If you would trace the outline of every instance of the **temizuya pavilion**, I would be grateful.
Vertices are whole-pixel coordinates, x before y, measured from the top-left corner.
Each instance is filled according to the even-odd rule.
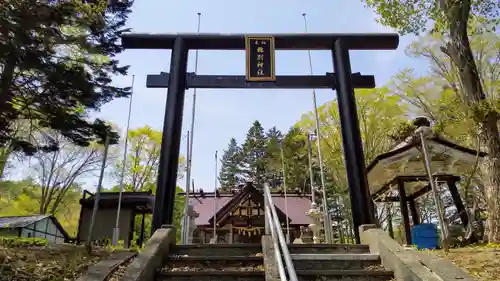
[[[377,156],[367,168],[367,175],[370,194],[375,203],[382,202],[400,202],[405,233],[406,243],[412,244],[408,206],[410,211],[413,226],[421,223],[415,200],[430,191],[431,189],[422,150],[422,141],[418,134],[414,134],[388,152]],[[468,217],[456,184],[461,179],[470,175],[478,158],[485,157],[485,153],[460,146],[434,133],[429,131],[430,124],[429,120],[421,117],[416,119],[414,123],[420,129],[426,129],[428,133],[425,138],[433,179],[438,185],[446,184],[449,190],[464,228],[468,226]],[[393,238],[392,223],[388,221],[389,233]]]

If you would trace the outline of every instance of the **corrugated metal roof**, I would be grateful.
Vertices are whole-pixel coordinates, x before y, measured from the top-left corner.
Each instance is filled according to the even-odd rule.
[[[51,216],[52,215],[34,215],[32,216],[18,216],[0,217],[0,228],[17,228],[24,227],[44,219]]]

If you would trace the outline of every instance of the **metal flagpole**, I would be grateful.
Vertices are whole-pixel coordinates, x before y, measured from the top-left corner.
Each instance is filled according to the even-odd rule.
[[[182,220],[181,229],[181,244],[187,244],[188,236],[187,238],[189,229],[188,228],[189,218],[188,214],[189,196],[189,182],[190,181],[186,180],[186,187],[184,201],[185,199],[184,210],[184,215]],[[187,143],[186,150],[186,159],[190,159],[190,133],[188,130],[187,134],[187,138],[186,143]],[[186,164],[186,166],[186,172],[188,169]]]
[[[436,184],[433,179],[430,158],[427,149],[426,139],[426,135],[431,133],[429,127],[425,126],[420,126],[415,132],[420,135],[421,145],[424,158],[425,166],[429,181],[438,213],[438,215],[441,231],[441,238],[444,250],[449,252],[448,237],[449,237],[448,230],[445,220],[443,212],[443,208],[442,204]]]
[[[290,231],[288,215],[288,211],[287,192],[286,171],[285,167],[284,154],[282,144],[281,142],[280,144],[281,161],[282,166],[283,180],[284,191],[285,205],[285,214],[287,218],[286,221],[287,235],[286,237],[287,243],[290,243]]]
[[[119,238],[119,223],[121,208],[122,199],[122,195],[124,188],[124,175],[126,166],[126,162],[128,146],[128,136],[130,124],[132,108],[133,100],[134,87],[135,75],[132,76],[131,91],[130,99],[129,101],[128,116],[125,135],[125,139],[122,165],[120,179],[120,187],[118,203],[116,218],[115,227],[113,231],[112,243],[115,247],[117,245]]]
[[[86,245],[89,251],[90,251],[91,247],[93,232],[95,221],[96,216],[97,214],[100,197],[101,189],[104,176],[105,168],[106,164],[109,145],[109,139],[107,134],[106,133],[105,139],[104,150],[104,154],[102,160],[101,169],[97,186],[94,203],[89,229]]]
[[[315,197],[314,178],[312,164],[312,149],[310,140],[310,136],[309,133],[307,137],[308,151],[308,162],[310,178],[311,193],[311,197],[312,203],[315,203],[316,198]]]
[[[214,184],[214,190],[213,213],[213,219],[214,217],[213,226],[213,234],[212,241],[213,239],[213,244],[216,244],[217,242],[216,223],[217,220],[216,215],[216,209],[217,203],[216,205],[217,195],[217,175],[218,167],[217,169],[218,163],[218,158],[217,151],[215,151],[215,172],[214,177],[215,175]]]
[[[326,196],[325,182],[323,161],[322,156],[320,144],[321,144],[321,138],[319,118],[318,113],[317,106],[317,102],[315,89],[313,89],[312,92],[315,119],[316,135],[316,141],[318,153],[318,160],[320,168],[320,173],[322,189],[322,201],[324,217],[324,223],[325,237],[326,243],[330,244],[332,237],[332,232],[327,203]],[[308,50],[308,54],[310,70],[310,74],[313,75],[312,61],[311,54],[311,50]],[[305,34],[309,33],[308,32],[307,21],[305,12],[302,15],[304,19]]]
[[[184,219],[185,223],[181,238],[182,237],[186,238],[184,242],[187,242],[187,237],[185,233],[189,233],[189,215],[187,214],[189,201],[189,187],[191,180],[192,155],[193,153],[194,130],[196,111],[196,104],[197,88],[193,88],[193,94],[192,111],[190,132],[191,136],[188,142],[188,146],[187,150],[188,150],[186,161],[187,164],[186,169],[186,196],[187,200],[185,200],[184,213]],[[198,67],[198,62],[199,50],[195,50],[195,68],[194,72],[197,73]],[[201,13],[197,13],[198,17],[197,31],[198,35],[200,33],[201,19]]]

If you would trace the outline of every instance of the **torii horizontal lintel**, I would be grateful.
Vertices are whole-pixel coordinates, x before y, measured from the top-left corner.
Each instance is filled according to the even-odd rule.
[[[335,41],[341,40],[344,47],[351,50],[393,50],[397,48],[399,44],[399,38],[398,34],[392,33],[355,33],[351,34],[321,33],[310,33],[306,34],[302,33],[280,34],[220,34],[202,33],[158,34],[136,33],[127,33],[122,35],[122,46],[126,49],[172,49],[176,39],[181,38],[185,40],[188,49],[211,50],[245,50],[245,36],[274,36],[275,50],[332,50]]]
[[[247,82],[245,75],[197,75],[194,73],[188,73],[186,76],[186,88],[198,88],[227,89],[231,88],[236,89],[321,89],[336,89],[336,80],[335,73],[326,73],[326,75],[308,75],[298,76],[292,75],[276,76],[276,82]],[[163,72],[161,74],[147,75],[147,79],[146,84],[147,88],[168,88],[170,74]],[[355,88],[375,88],[375,79],[373,75],[362,75],[359,73],[353,73],[351,76],[352,86]]]

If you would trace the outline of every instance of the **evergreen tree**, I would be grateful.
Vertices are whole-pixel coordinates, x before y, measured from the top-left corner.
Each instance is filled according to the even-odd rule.
[[[242,159],[241,168],[244,179],[248,180],[252,180],[257,185],[261,185],[265,181],[266,167],[266,144],[267,140],[264,134],[264,130],[260,122],[256,120],[252,125],[247,134],[246,139],[242,147]]]
[[[112,129],[102,121],[90,119],[90,114],[98,110],[104,104],[116,98],[127,97],[131,89],[112,86],[112,75],[125,75],[128,67],[120,66],[114,57],[123,50],[118,42],[122,33],[128,30],[124,28],[133,1],[120,1],[113,6],[105,9],[103,13],[89,12],[81,2],[75,1],[26,1],[2,0],[0,4],[0,24],[5,32],[0,32],[0,145],[9,144],[26,152],[33,152],[38,148],[27,139],[19,139],[13,134],[12,125],[16,120],[23,119],[29,120],[36,127],[54,129],[78,145],[87,145],[97,136],[101,138]],[[118,133],[108,133],[114,143],[118,140]]]
[[[266,179],[270,180],[278,176],[282,176],[282,172],[281,149],[281,144],[283,137],[282,132],[274,126],[266,132],[266,154],[265,158],[266,162]]]
[[[241,148],[239,147],[235,138],[231,138],[230,143],[229,141],[228,149],[224,151],[221,161],[221,166],[219,176],[219,180],[221,187],[222,191],[227,191],[234,187],[241,182],[240,170],[241,154]]]
[[[304,191],[304,190],[308,192],[310,190],[308,162],[307,135],[298,128],[292,127],[283,139],[283,149],[286,168],[287,186],[290,190],[297,188]]]

